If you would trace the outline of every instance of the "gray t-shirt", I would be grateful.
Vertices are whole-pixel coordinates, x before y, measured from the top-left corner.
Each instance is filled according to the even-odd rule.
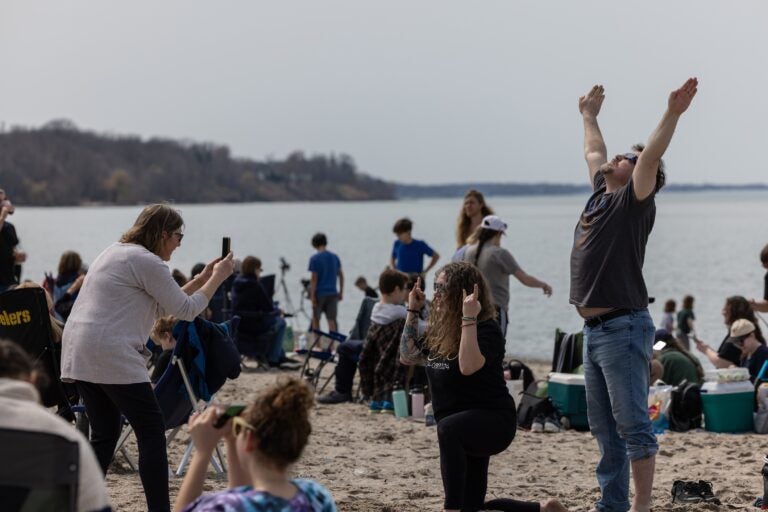
[[[508,310],[509,298],[509,276],[521,268],[510,252],[502,247],[486,243],[481,250],[479,260],[475,263],[478,247],[477,243],[467,247],[462,257],[463,261],[476,264],[487,281],[490,288],[494,304],[504,310]]]
[[[583,307],[607,307],[637,309],[645,308],[648,304],[648,294],[642,273],[646,244],[653,227],[655,218],[655,192],[640,202],[635,196],[631,179],[626,185],[611,193],[606,193],[605,177],[599,173],[594,177],[594,192],[588,201],[575,228],[574,241],[571,256],[571,278],[570,303]]]

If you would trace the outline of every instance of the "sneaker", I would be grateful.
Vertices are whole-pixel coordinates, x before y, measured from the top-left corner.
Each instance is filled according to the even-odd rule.
[[[673,482],[672,493],[672,502],[691,503],[699,503],[703,500],[698,491],[698,484],[695,482],[677,480]]]
[[[350,393],[340,393],[334,390],[329,393],[316,399],[319,404],[335,404],[348,402],[352,401],[352,397]]]
[[[705,502],[718,505],[721,503],[719,499],[715,497],[712,488],[711,482],[701,480],[697,482],[676,480],[673,484],[672,493],[673,499],[673,503],[677,501],[683,503],[696,503]]]
[[[381,411],[382,407],[382,403],[381,401],[371,400],[369,404],[369,412],[372,413],[378,413]]]
[[[394,414],[394,405],[391,401],[384,400],[380,402],[381,408],[379,412],[385,414]]]
[[[544,415],[540,414],[535,417],[531,425],[531,432],[536,433],[540,433],[544,432],[544,427],[545,419]]]
[[[715,497],[713,491],[711,482],[702,480],[699,480],[698,485],[699,493],[705,503],[712,503],[716,505],[720,505],[721,503],[719,499]]]
[[[556,414],[552,414],[546,418],[543,428],[544,432],[549,433],[558,433],[563,431],[561,424]]]

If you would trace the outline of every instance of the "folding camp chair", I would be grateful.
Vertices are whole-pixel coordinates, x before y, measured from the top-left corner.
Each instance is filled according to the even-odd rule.
[[[60,343],[55,343],[52,331],[45,292],[42,288],[22,288],[0,293],[0,338],[8,339],[17,343],[36,361],[41,362],[50,380],[48,387],[41,390],[41,400],[46,407],[58,406],[69,407],[70,403],[68,394],[60,380],[60,369],[61,347]]]
[[[51,433],[6,429],[0,429],[0,461],[13,461],[13,464],[0,464],[0,508],[4,511],[76,512],[77,508],[77,496],[79,476],[79,443]]]
[[[555,337],[554,350],[552,362],[552,371],[559,373],[573,373],[574,370],[583,364],[583,332],[568,334],[556,328]]]
[[[334,372],[326,372],[327,374],[323,379],[322,375],[325,367],[329,362],[335,362],[336,358],[336,354],[335,350],[336,344],[346,341],[347,336],[337,332],[325,332],[314,329],[310,329],[312,342],[307,349],[300,349],[296,351],[297,355],[305,356],[300,371],[300,375],[311,385],[315,388],[317,393],[322,393],[334,375]]]
[[[156,384],[154,389],[164,420],[166,429],[170,431],[166,437],[167,444],[175,438],[194,410],[201,411],[212,402],[214,395],[222,386],[227,378],[233,379],[238,377],[240,372],[239,355],[230,336],[230,329],[228,323],[216,324],[197,317],[193,322],[180,321],[174,326],[173,335],[176,341],[171,363]],[[178,477],[183,474],[192,452],[192,445],[190,440],[183,457],[175,473]],[[224,471],[223,459],[217,447],[216,453],[218,461],[213,457],[211,462],[215,470],[220,473]],[[116,451],[122,448],[132,430],[129,425],[124,430],[117,445]]]

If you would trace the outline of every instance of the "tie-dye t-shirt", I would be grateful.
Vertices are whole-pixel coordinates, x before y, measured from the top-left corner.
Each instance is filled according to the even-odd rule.
[[[256,491],[250,486],[244,486],[212,494],[205,494],[183,509],[183,512],[322,512],[336,512],[336,507],[330,492],[321,485],[311,480],[295,479],[290,481],[298,488],[298,492],[289,500],[260,491]]]

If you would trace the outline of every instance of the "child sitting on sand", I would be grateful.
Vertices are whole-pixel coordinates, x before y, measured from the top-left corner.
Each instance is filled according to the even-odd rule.
[[[291,378],[280,378],[275,384],[263,391],[241,415],[231,419],[220,429],[213,426],[221,413],[215,406],[191,417],[189,422],[190,434],[196,449],[188,472],[179,491],[174,510],[202,512],[220,510],[248,512],[253,511],[336,512],[336,506],[328,490],[312,480],[288,478],[288,467],[298,460],[308,440],[311,429],[309,410],[313,404],[313,391],[301,381]],[[201,496],[207,467],[217,443],[221,438],[225,439],[229,464],[229,490]]]

